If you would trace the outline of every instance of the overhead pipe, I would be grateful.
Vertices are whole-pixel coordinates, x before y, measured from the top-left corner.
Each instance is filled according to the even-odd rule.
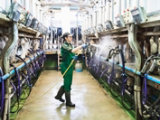
[[[64,3],[60,2],[55,2],[51,1],[53,2],[43,3],[40,5],[45,6],[54,6],[52,7],[57,6],[62,7],[66,6],[75,7],[90,8],[93,6],[89,4],[84,3],[86,4],[83,3],[85,2],[79,2],[75,3],[67,2]]]

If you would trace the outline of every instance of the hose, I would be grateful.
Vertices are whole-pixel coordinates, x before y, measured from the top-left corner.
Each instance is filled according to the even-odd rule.
[[[27,73],[28,79],[25,79],[28,81],[28,85],[31,89],[32,84],[31,83],[31,76],[29,68],[25,60],[20,57],[21,56],[16,55],[17,59],[18,57],[23,63],[24,61],[25,66],[27,70]]]
[[[34,51],[31,49],[27,50],[32,54],[34,58],[33,62],[34,64],[36,74],[39,69],[39,65],[36,60],[35,58],[36,58],[34,54]]]
[[[34,50],[32,49],[31,48],[34,59],[37,71],[41,68],[40,67],[38,61],[36,60],[36,56],[34,54]],[[37,52],[35,52],[37,55],[38,56]]]
[[[127,82],[127,76],[125,72],[125,60],[124,55],[122,49],[119,49],[120,57],[121,55],[122,67],[122,74],[121,75],[122,79],[121,92],[121,101],[124,108],[128,110],[132,110],[133,108],[133,107],[132,105],[129,109],[125,104],[124,102],[125,100],[125,94],[124,96],[125,92],[125,88],[126,89],[125,87]]]
[[[16,87],[16,89],[17,95],[16,93],[17,97],[17,101],[18,105],[16,110],[14,111],[10,111],[10,113],[14,113],[18,112],[19,108],[20,96],[21,92],[20,81],[20,77],[19,72],[15,66],[11,64],[12,68],[13,66],[16,74],[16,77],[18,84]]]
[[[62,77],[64,77],[74,62],[75,60],[73,58],[68,67],[62,75]],[[46,92],[42,94],[39,98],[43,96],[49,92],[49,89],[50,91],[53,87],[52,85]],[[26,103],[28,104],[33,102],[35,101],[30,101],[32,102]]]
[[[119,95],[114,95],[114,93],[113,93],[113,88],[115,87],[113,85],[114,84],[114,81],[113,80],[115,80],[114,76],[115,77],[115,70],[114,69],[116,69],[114,68],[114,64],[116,64],[114,62],[115,55],[113,53],[111,57],[112,57],[113,61],[112,61],[112,71],[111,71],[111,74],[108,76],[107,83],[108,83],[108,85],[110,86],[110,89],[109,89],[111,94],[114,98],[118,98],[119,97]],[[113,57],[112,56],[113,56]]]
[[[1,118],[4,110],[4,102],[5,94],[4,81],[2,77],[3,76],[3,72],[1,68],[0,66],[0,74],[1,88],[1,107],[0,112]]]
[[[39,63],[39,65],[41,68],[44,62],[44,59],[43,54],[39,57],[39,62],[38,60]],[[41,50],[37,50],[36,53],[38,57],[38,52]]]
[[[16,110],[12,111],[10,111],[10,113],[14,113],[18,112],[19,108],[19,101],[18,96],[16,96],[17,100],[17,105],[18,103]],[[16,87],[12,81],[10,81],[10,83],[12,86],[16,94],[17,90]],[[11,108],[15,105],[15,103],[12,107],[11,105]]]
[[[100,76],[100,78],[102,78],[104,74],[108,71],[109,68],[106,66],[106,69],[105,67],[104,72],[103,70]]]
[[[34,61],[33,62],[30,56],[25,56],[30,59],[31,63],[31,64],[32,67],[30,67],[31,75],[32,73],[35,78],[36,76],[36,69]]]
[[[147,80],[146,75],[147,77],[148,73],[154,70],[155,65],[152,65],[155,64],[156,59],[160,59],[160,57],[158,56],[153,55],[148,58],[147,59],[145,62],[145,63],[141,71],[141,79],[143,79],[142,90],[142,100],[143,108],[142,108],[143,110],[142,115],[143,117],[147,116],[151,116],[149,115],[153,112],[151,111],[156,111],[155,106],[157,106],[158,102],[160,101],[160,95],[158,98],[152,105],[148,106],[149,107],[146,111],[145,109],[146,109],[145,107],[147,99]],[[155,60],[154,61],[152,64],[149,70],[146,69],[149,67],[149,63],[151,60]],[[148,111],[148,115],[144,114]]]
[[[21,56],[16,55],[16,57],[20,59],[22,61],[23,61],[27,70],[27,76],[24,74],[21,75],[25,78],[25,79],[27,83],[27,85],[29,88],[29,92],[25,98],[21,98],[20,96],[21,92],[20,85],[20,79],[19,72],[15,66],[14,65],[10,65],[14,67],[16,75],[16,77],[18,81],[18,86],[17,89],[13,83],[12,81],[11,84],[12,85],[14,90],[15,90],[16,93],[17,91],[17,105],[18,103],[16,110],[10,112],[10,113],[14,113],[18,112],[23,108],[21,107],[20,109],[20,100],[26,100],[30,94],[31,92],[31,86],[32,88],[31,79],[31,73],[27,64],[25,60],[20,57]],[[32,61],[30,57],[28,55],[27,57]],[[11,107],[13,107],[12,105]]]

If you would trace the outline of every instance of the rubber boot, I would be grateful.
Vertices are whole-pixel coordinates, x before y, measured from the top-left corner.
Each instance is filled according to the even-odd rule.
[[[66,106],[73,107],[75,107],[75,103],[74,105],[71,101],[71,96],[70,92],[65,92],[66,104]]]
[[[64,88],[65,87],[61,86],[56,96],[55,95],[55,99],[56,99],[62,102],[66,102],[65,101],[62,97],[62,95],[63,95],[65,91],[64,92]]]

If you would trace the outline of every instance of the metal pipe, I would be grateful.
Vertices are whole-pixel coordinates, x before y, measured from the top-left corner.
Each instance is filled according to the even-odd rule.
[[[92,29],[93,25],[93,15],[91,13],[90,18],[90,26]]]
[[[112,23],[114,23],[114,0],[112,0]]]
[[[99,25],[98,24],[98,11],[95,11],[95,26]]]
[[[119,15],[121,15],[121,7],[122,9],[121,4],[121,0],[119,0]]]
[[[107,20],[110,20],[110,3],[111,2],[107,1],[107,9],[108,7],[106,14],[107,12]]]
[[[11,76],[15,74],[15,70],[12,70],[6,74],[2,77],[4,81],[5,80],[6,80]],[[22,64],[16,68],[18,69],[16,70],[19,70],[23,68],[24,66],[25,68],[25,64],[24,63]],[[30,60],[30,59],[25,62],[28,64],[33,61]],[[35,55],[35,57],[30,58],[33,60],[35,60],[35,58],[39,56]],[[42,50],[39,54],[38,52],[39,55],[43,54],[43,52]],[[1,82],[1,81],[0,80],[0,82]]]
[[[131,48],[135,53],[136,61],[135,60],[136,66],[136,70],[140,71],[141,67],[141,61],[142,63],[141,54],[141,49],[136,39],[137,38],[136,35],[136,28],[134,24],[130,24],[129,26],[128,24],[128,41]],[[141,108],[141,100],[140,95],[141,91],[140,87],[141,89],[141,83],[140,78],[139,76],[135,76],[135,80],[134,87],[135,94],[134,96],[137,101],[135,101],[135,105],[136,117],[137,120],[141,120],[142,111]]]
[[[140,4],[140,0],[137,0],[137,5],[139,8]]]
[[[103,26],[103,15],[104,17],[103,10],[103,5],[101,8],[101,23]]]
[[[123,1],[125,2],[124,5],[125,3],[124,7],[125,5],[125,9],[127,9],[127,0]]]
[[[145,75],[147,79],[156,83],[160,84],[160,80],[157,78],[151,76],[147,74],[145,74]],[[142,73],[138,71],[129,67],[125,66],[125,69],[128,71],[140,76],[141,74]],[[122,64],[118,64],[118,66],[123,67]],[[100,57],[104,60],[105,58]],[[111,63],[112,63],[112,61],[108,61]],[[116,63],[115,62],[115,64],[116,64]]]
[[[143,0],[144,7],[147,12],[147,1],[145,0]]]
[[[77,23],[76,36],[76,44],[78,47],[78,12],[77,14],[76,18],[77,17],[76,21]],[[87,16],[87,25],[88,23],[88,14]],[[86,26],[89,27],[89,25]]]
[[[105,22],[106,14],[106,7],[104,5],[103,10],[104,14],[103,18],[104,22],[103,20],[103,26],[105,26]]]
[[[147,74],[145,74],[145,75],[147,79],[156,83],[160,84],[160,80],[157,78],[151,76]],[[129,67],[125,66],[125,69],[128,71],[140,76],[141,74],[141,72]],[[102,58],[100,59],[104,61],[107,59],[103,57],[103,56],[99,57]],[[92,44],[92,46],[99,47],[101,46],[95,45],[97,44]],[[114,63],[117,65],[121,67],[123,67],[122,64],[118,64]],[[112,63],[114,62],[110,61],[108,62]]]

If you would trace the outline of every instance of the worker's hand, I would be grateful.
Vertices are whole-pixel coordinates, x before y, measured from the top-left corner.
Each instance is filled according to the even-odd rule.
[[[76,51],[77,56],[78,55],[82,53],[82,49],[80,49]]]
[[[88,46],[88,44],[83,44],[82,47],[84,49],[86,49]]]
[[[76,55],[72,57],[74,60],[78,60],[78,55]]]

